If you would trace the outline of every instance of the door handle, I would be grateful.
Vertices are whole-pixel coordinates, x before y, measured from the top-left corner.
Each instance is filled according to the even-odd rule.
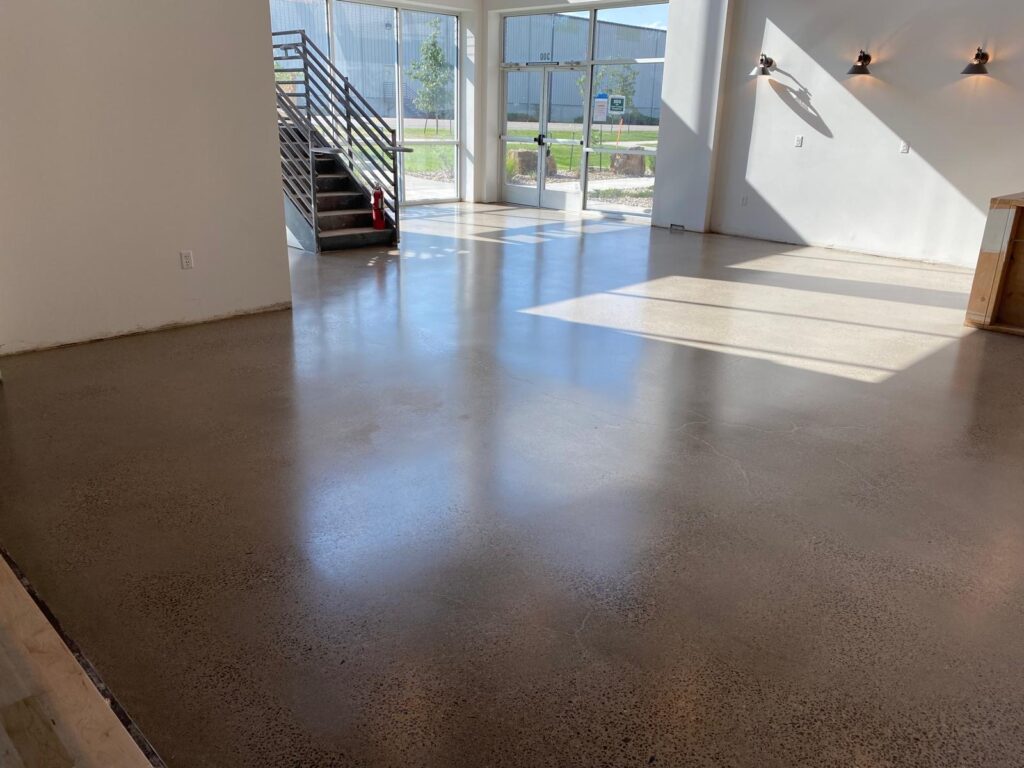
[[[538,136],[534,138],[534,142],[539,146],[543,146],[546,138],[544,134],[538,134]]]

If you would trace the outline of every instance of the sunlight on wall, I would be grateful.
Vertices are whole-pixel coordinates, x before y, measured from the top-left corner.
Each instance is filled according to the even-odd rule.
[[[836,243],[876,253],[892,252],[892,243],[912,231],[927,253],[930,249],[940,253],[951,243],[965,240],[961,222],[966,210],[972,213],[971,243],[983,225],[984,213],[922,155],[912,136],[900,136],[851,91],[769,19],[766,23],[763,49],[778,51],[779,68],[770,79],[756,81],[755,125],[746,170],[746,182],[799,234],[814,243]],[[857,84],[860,90],[890,88],[879,75]],[[791,147],[796,134],[806,135],[804,148]],[[902,139],[911,142],[910,152],[902,155],[897,151]],[[821,230],[823,208],[834,220]],[[813,188],[817,205],[808,205],[808,189]],[[785,174],[786,165],[799,169],[799,173]],[[962,250],[969,254],[974,250],[966,242]]]
[[[846,26],[853,10],[834,0],[810,7],[792,0],[770,4],[756,0],[739,24],[736,38],[742,52],[764,50],[778,63],[770,78],[748,78],[749,64],[731,74],[726,106],[730,117],[723,140],[712,224],[714,231],[968,266],[974,266],[988,198],[1009,187],[1019,160],[1011,151],[999,157],[1006,125],[1014,123],[1020,104],[1009,45],[1001,45],[996,74],[988,78],[962,78],[958,73],[973,43],[961,43],[968,51],[947,50],[953,41],[978,37],[948,8],[944,22],[922,2],[890,8],[884,21],[866,17]],[[870,77],[850,78],[844,73],[857,54],[857,44],[870,47],[875,59]],[[901,141],[909,142],[909,152],[900,152]]]
[[[846,278],[824,276],[833,267],[826,261],[791,252],[738,265],[736,281],[675,275],[525,310],[529,314],[614,329],[652,339],[773,362],[800,369],[871,383],[881,382],[952,343],[968,332],[963,327],[962,293],[949,289],[951,275],[908,269],[902,279],[897,266],[883,283],[878,273],[888,262],[861,264],[853,260],[841,265]],[[956,272],[951,277],[955,289],[970,276]]]

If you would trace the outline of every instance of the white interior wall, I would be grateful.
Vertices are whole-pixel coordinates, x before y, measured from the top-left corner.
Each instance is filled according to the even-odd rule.
[[[486,145],[485,107],[490,90],[487,86],[487,56],[488,52],[487,15],[483,10],[481,0],[465,0],[467,6],[460,11],[462,51],[461,106],[461,197],[466,200],[483,200],[484,164],[481,160],[481,147]]]
[[[1020,133],[1024,120],[1024,5],[1018,0],[857,0],[735,0],[711,223],[713,231],[784,241],[839,247],[872,253],[974,266],[990,197],[1024,188],[1024,154],[1020,150]],[[993,55],[989,77],[964,77],[959,74],[978,44],[985,44]],[[845,74],[862,46],[873,54],[872,77],[849,77]],[[776,60],[778,69],[770,79],[747,76],[762,49]],[[901,140],[911,145],[910,154],[899,154]],[[796,135],[804,136],[804,147],[794,147]]]
[[[268,5],[250,0],[186,1],[101,0],[73,4],[61,0],[5,0],[0,13],[0,159],[0,354],[287,305],[290,292],[279,170]],[[179,250],[194,250],[195,269],[180,269]]]
[[[681,225],[688,230],[704,232],[709,228],[720,128],[720,109],[724,64],[727,58],[730,0],[674,0],[670,2],[659,135],[652,221],[655,226]]]

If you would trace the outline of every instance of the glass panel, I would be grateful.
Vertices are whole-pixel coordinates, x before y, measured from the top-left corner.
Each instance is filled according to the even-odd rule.
[[[583,148],[579,143],[583,136],[584,100],[586,96],[586,70],[554,70],[549,72],[548,107],[545,135],[552,141],[576,142],[562,144],[556,143],[544,146],[546,161],[544,189],[551,191],[581,192],[581,171]]]
[[[584,102],[586,97],[587,82],[585,70],[563,70],[550,71],[548,99],[548,121],[545,135],[555,139],[580,141],[583,136]]]
[[[395,76],[397,65],[396,10],[389,8],[338,0],[333,8],[332,29],[335,45],[335,64],[341,72],[350,78],[352,84],[387,121],[392,127],[396,127],[397,95]]]
[[[581,188],[581,157],[584,148],[580,145],[566,144],[545,145],[546,155],[546,164],[545,189],[551,191],[579,192]]]
[[[595,152],[588,154],[587,209],[650,215],[653,203],[655,159],[654,154],[633,154]]]
[[[271,26],[273,31],[286,31],[305,30],[310,39],[326,54],[328,49],[326,3],[321,0],[270,0]]]
[[[586,10],[580,12],[554,13],[506,17],[504,23],[504,35],[503,60],[508,63],[579,61],[587,59],[590,15]]]
[[[624,148],[656,150],[658,141],[662,82],[664,63],[649,64],[599,65],[594,67],[591,142],[591,147]]]
[[[506,73],[506,134],[524,137],[531,137],[539,134],[540,106],[542,95],[542,71],[510,71]]]
[[[402,108],[405,141],[448,139],[455,139],[455,121],[456,68],[458,57],[456,16],[403,10],[401,14],[402,56]]]
[[[660,4],[598,10],[595,44],[595,59],[663,58],[665,54],[665,43],[667,32],[668,4]]]
[[[453,199],[457,197],[456,182],[456,167],[457,147],[453,145],[437,145],[417,144],[411,146],[412,152],[403,155],[405,198],[406,202],[419,202],[431,200]]]
[[[506,142],[505,147],[505,178],[506,184],[520,186],[527,186],[536,188],[538,183],[538,149],[536,144],[532,143]]]

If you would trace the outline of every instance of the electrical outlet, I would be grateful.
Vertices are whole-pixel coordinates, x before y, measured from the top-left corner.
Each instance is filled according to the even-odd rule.
[[[909,154],[910,150],[910,146],[908,142],[904,141],[901,141],[899,151],[902,154]]]
[[[795,137],[794,146],[797,148],[801,148],[804,144],[804,135],[798,135]]]
[[[194,263],[193,253],[190,249],[189,251],[180,251],[180,261],[182,270],[189,270],[193,269]]]
[[[746,207],[748,204],[748,196],[744,194],[741,198],[741,207]]]

